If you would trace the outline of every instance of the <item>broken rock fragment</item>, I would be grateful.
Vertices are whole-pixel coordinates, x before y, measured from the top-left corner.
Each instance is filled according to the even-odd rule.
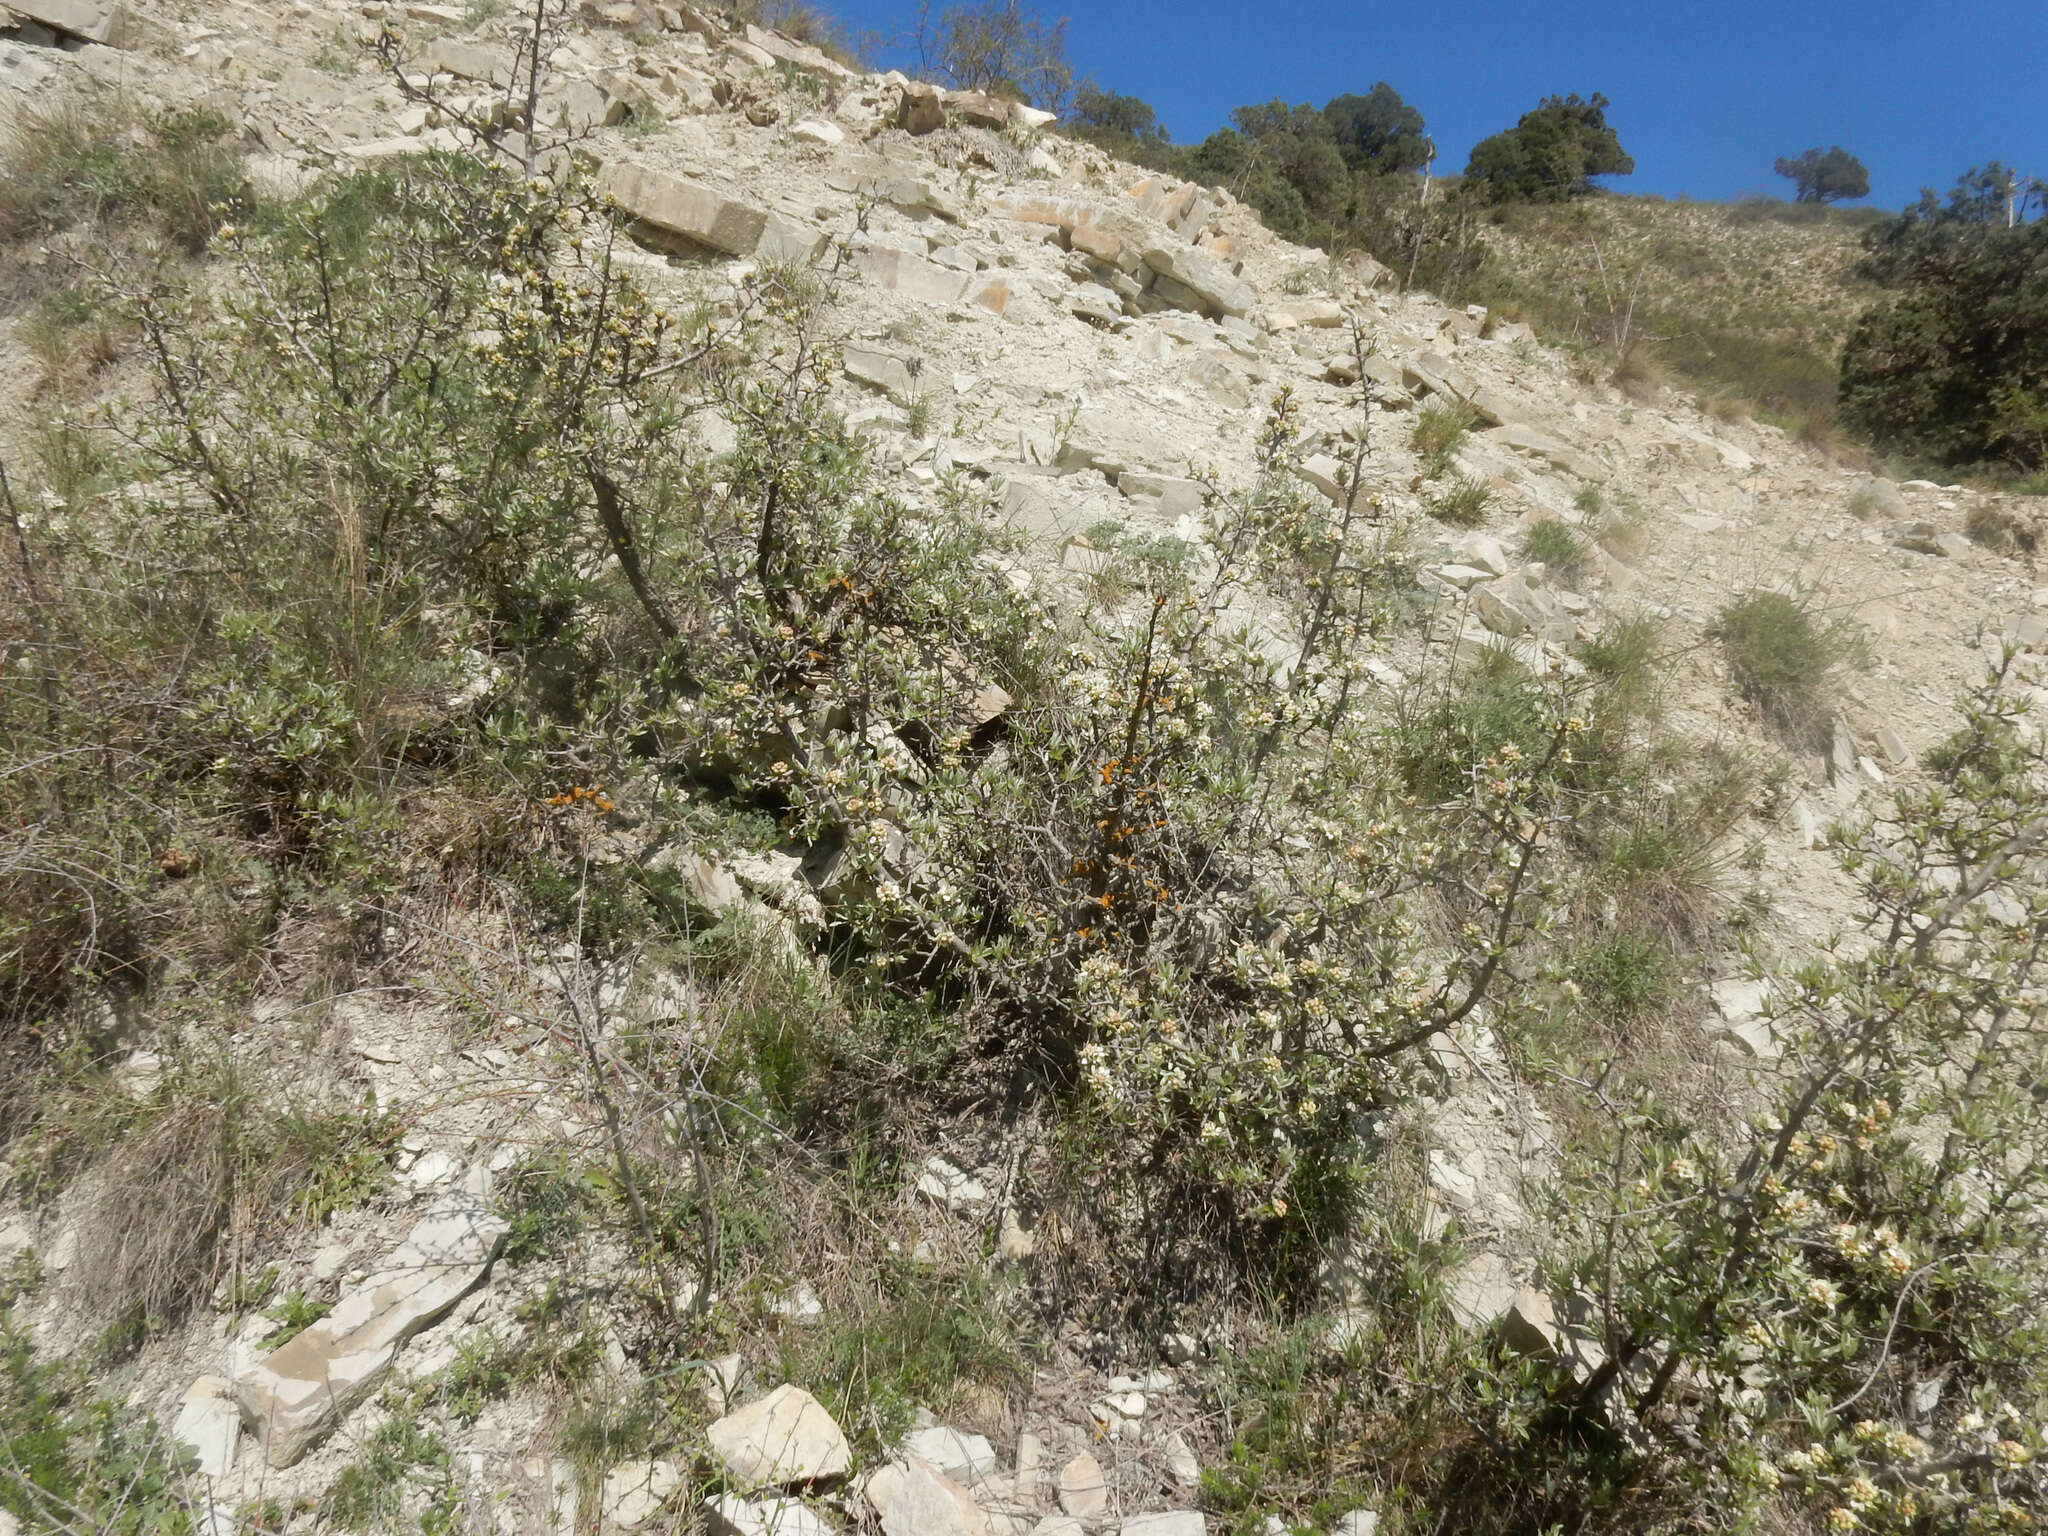
[[[899,356],[868,347],[849,345],[842,352],[842,367],[848,377],[882,391],[894,400],[906,403],[916,395],[915,375],[909,363]]]
[[[118,46],[129,20],[124,6],[112,0],[9,0],[5,9],[57,31],[90,42]]]
[[[943,106],[949,115],[971,124],[993,129],[1008,127],[1012,111],[1010,103],[982,92],[956,90],[944,92],[942,96]]]
[[[510,83],[512,72],[511,61],[490,49],[444,36],[432,40],[418,61],[421,67],[434,74],[446,74],[472,83],[502,87]]]
[[[1107,1507],[1107,1486],[1103,1469],[1092,1454],[1083,1451],[1070,1460],[1059,1472],[1057,1480],[1057,1495],[1061,1509],[1069,1516],[1085,1520],[1100,1516]]]
[[[1454,1318],[1462,1327],[1475,1330],[1489,1327],[1505,1314],[1515,1301],[1519,1288],[1505,1259],[1491,1252],[1480,1252],[1465,1261],[1447,1276],[1445,1298]]]
[[[969,281],[966,274],[939,265],[916,253],[892,246],[877,245],[860,251],[855,255],[855,264],[865,277],[878,287],[924,303],[951,304],[959,302],[965,293]]]
[[[1155,272],[1154,291],[1163,293],[1180,307],[1195,308],[1211,314],[1245,316],[1256,306],[1256,293],[1220,261],[1193,248],[1159,243],[1146,246],[1143,252],[1144,263]],[[1185,296],[1192,296],[1194,303],[1183,302]]]
[[[913,1458],[921,1458],[949,1476],[972,1482],[983,1480],[997,1471],[997,1456],[985,1436],[966,1433],[950,1426],[935,1425],[910,1432],[903,1442],[903,1450]]]
[[[903,87],[895,125],[914,136],[923,136],[944,127],[947,121],[946,110],[939,89],[927,84],[909,81]]]
[[[1575,624],[1550,591],[1533,583],[1524,572],[1516,572],[1472,588],[1473,607],[1489,631],[1511,639],[1529,636],[1555,644],[1567,644],[1575,637]]]
[[[851,1447],[837,1422],[809,1392],[787,1383],[767,1395],[711,1424],[707,1438],[733,1482],[746,1489],[803,1484],[845,1476],[851,1465]]]
[[[714,1536],[832,1536],[834,1528],[824,1517],[797,1500],[784,1498],[749,1502],[731,1495],[724,1495],[704,1505],[708,1527]]]
[[[901,1462],[885,1465],[869,1477],[864,1494],[878,1516],[884,1536],[993,1536],[993,1523],[965,1488],[930,1463],[914,1455]]]
[[[212,1480],[226,1477],[232,1467],[241,1428],[240,1412],[234,1400],[232,1384],[224,1378],[207,1375],[198,1377],[184,1395],[172,1431],[172,1439],[180,1448],[193,1454],[199,1473]]]
[[[599,188],[649,230],[730,255],[752,255],[761,242],[769,217],[766,212],[725,196],[701,184],[628,163],[605,166]]]
[[[673,1461],[628,1461],[614,1468],[606,1477],[602,1492],[602,1505],[608,1521],[617,1528],[629,1530],[637,1529],[651,1521],[682,1481],[681,1471]]]

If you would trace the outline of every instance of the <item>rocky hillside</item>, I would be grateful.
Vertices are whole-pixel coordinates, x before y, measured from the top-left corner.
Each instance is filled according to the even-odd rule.
[[[15,1412],[42,1415],[0,1463],[0,1530],[716,1531],[954,1536],[1523,1528],[1513,1500],[1461,1524],[1423,1435],[1287,1414],[1351,1372],[1382,1394],[1506,1358],[1603,1389],[1629,1361],[1556,1257],[1571,1220],[1557,1191],[1620,1061],[1731,1137],[1804,1069],[1794,968],[1881,946],[1842,848],[1944,766],[1960,691],[2008,660],[2011,695],[2048,701],[2048,607],[2025,505],[1968,488],[1853,474],[1783,431],[1639,379],[1624,393],[1498,310],[1451,308],[1375,266],[1287,245],[1226,194],[1123,166],[1026,107],[854,70],[808,44],[690,4],[600,0],[542,15],[535,118],[523,116],[533,16],[497,4],[7,0],[0,98],[20,114],[116,100],[217,113],[256,197],[318,213],[214,229],[189,314],[261,330],[275,252],[345,240],[359,204],[317,201],[335,180],[437,149],[513,168],[475,262],[539,236],[517,189],[582,179],[605,202],[563,206],[558,266],[516,267],[449,347],[486,360],[524,345],[550,271],[624,376],[643,336],[670,376],[731,354],[676,429],[704,473],[654,452],[590,483],[603,528],[569,549],[505,531],[510,584],[551,564],[622,595],[612,617],[514,644],[519,618],[376,608],[362,633],[413,633],[435,670],[395,706],[396,829],[354,863],[298,858],[246,804],[184,834],[131,849],[159,923],[214,938],[63,994],[95,1024],[60,1061],[54,1018],[10,1016],[8,1134],[0,1224]],[[133,567],[174,585],[148,525],[89,560],[87,528],[253,519],[207,475],[224,434],[150,435],[181,379],[255,409],[327,368],[307,333],[262,330],[275,373],[227,375],[148,310],[86,358],[88,331],[51,308],[99,259],[83,207],[76,226],[16,242],[0,286],[0,458],[11,476],[8,773],[40,773],[42,571],[88,587]],[[1107,1194],[1198,1087],[1119,1088],[1083,1112],[1002,1084],[1153,1083],[1117,1021],[1171,971],[1203,997],[1315,995],[1329,927],[1409,944],[1368,987],[1416,1027],[1370,1095],[1340,1067],[1288,1089],[1299,1140],[1337,1137],[1358,1219],[1322,1225],[1310,1258],[1284,1245],[1306,1178],[1267,1184],[1271,1145],[1215,1152],[1225,1170],[1151,1226]],[[1098,1035],[976,1032],[1070,1006],[1034,978],[1032,874],[1143,754],[1057,735],[1085,707],[1178,743],[1241,702],[1248,736],[1339,697],[1390,755],[1356,781],[1330,724],[1217,788],[1158,771],[1158,825],[1209,793],[1171,867],[1205,868],[1271,813],[1272,836],[1219,886],[1214,936],[1159,894],[1144,981],[1087,995]],[[815,761],[647,700],[673,657],[636,634],[715,643],[758,617],[765,647],[690,678],[693,702],[819,673],[843,637],[825,595],[695,617],[661,586],[670,546],[622,531],[671,468],[703,520],[787,453],[825,506],[856,454],[895,523],[819,524],[817,587],[873,596],[869,656],[934,657],[866,727],[860,671],[802,693]],[[1660,247],[1641,310],[1824,341],[1847,250],[1687,208],[1698,263]],[[1488,829],[1454,882],[1352,890],[1298,873],[1446,807]],[[602,653],[618,751],[545,726],[472,774],[444,747],[514,692],[575,696]],[[186,1263],[175,1229],[230,1104],[268,1128],[236,1178],[291,1191],[209,1205],[203,1294],[173,1307],[149,1283]],[[1731,612],[1762,595],[1846,641],[1792,706],[1739,668]],[[1551,728],[1495,725],[1506,699],[1628,763],[1627,838],[1575,845],[1619,789],[1575,777],[1554,801],[1512,784]],[[1332,1058],[1246,1004],[1213,1103],[1295,1058]],[[1168,608],[1167,581],[1191,583],[1203,666],[1115,668]],[[171,754],[263,679],[200,680],[135,752]],[[1913,1381],[1920,1432],[1974,1466],[1967,1393]],[[274,424],[280,502],[325,474],[312,415]],[[1780,1529],[1878,1506],[1786,1474]],[[1540,922],[1494,876],[1570,846]],[[1079,854],[1057,872],[1108,928],[1129,892]],[[1492,915],[1531,947],[1460,971],[1459,929]],[[72,867],[22,808],[8,874]],[[641,872],[674,906],[600,908],[604,870]],[[1578,231],[1511,230],[1512,260],[1578,261]],[[1400,763],[1411,777],[1354,828],[1334,802]],[[818,436],[772,437],[808,397],[748,368],[824,390]],[[104,1429],[112,1492],[53,1447]],[[394,238],[348,272],[411,282],[413,248]],[[1082,996],[1098,973],[1078,938],[1042,971]],[[1410,1329],[1385,1255],[1430,1270]],[[1675,1345],[1631,1376],[1650,1422]],[[1620,1528],[1677,1528],[1669,1506],[1621,1502]],[[355,592],[362,566],[336,555],[313,586]],[[1358,599],[1334,648],[1318,591]],[[1222,1108],[1195,1114],[1189,1146],[1227,1141]],[[211,745],[189,778],[271,745]],[[1788,261],[1816,301],[1778,312]],[[1641,851],[1693,838],[1678,874]],[[424,500],[472,473],[451,450]],[[705,592],[746,586],[752,545]],[[1601,246],[1633,293],[1627,234]],[[121,661],[138,699],[160,655]],[[1699,1435],[1704,1390],[1669,1421]],[[913,1084],[874,1111],[859,1086]],[[1273,1252],[1270,1287],[1233,1267]],[[1095,1173],[1061,1172],[1092,1137]]]

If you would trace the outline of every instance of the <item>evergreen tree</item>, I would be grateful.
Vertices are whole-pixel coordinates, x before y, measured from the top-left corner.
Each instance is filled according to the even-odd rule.
[[[1322,112],[1328,131],[1348,167],[1355,172],[1386,174],[1416,171],[1427,163],[1430,152],[1422,114],[1404,101],[1390,85],[1381,80],[1368,95],[1345,94],[1328,101]]]
[[[1779,157],[1774,163],[1774,173],[1794,180],[1797,188],[1796,201],[1803,203],[1825,203],[1846,199],[1859,199],[1869,195],[1868,171],[1861,161],[1838,145],[1823,151],[1816,146],[1795,157]]]
[[[1567,97],[1551,96],[1521,118],[1515,128],[1487,138],[1474,147],[1464,175],[1483,186],[1494,201],[1562,201],[1591,191],[1590,177],[1632,174],[1635,165],[1604,116],[1609,100],[1599,93],[1584,101],[1575,93]]]
[[[2000,461],[2028,470],[2048,465],[2048,221],[2040,218],[2043,189],[1995,163],[1968,171],[1944,203],[1928,188],[1915,204],[1868,236],[1864,274],[1894,291],[1860,320],[1843,349],[1840,407],[1845,421],[1885,449],[1954,465]]]

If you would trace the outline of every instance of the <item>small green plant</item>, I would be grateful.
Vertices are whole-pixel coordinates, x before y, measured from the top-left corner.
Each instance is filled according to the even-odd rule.
[[[1332,1349],[1321,1319],[1284,1326],[1233,1361],[1217,1388],[1238,1428],[1219,1463],[1204,1468],[1201,1486],[1204,1506],[1221,1516],[1224,1528],[1234,1536],[1255,1536],[1277,1528],[1292,1531],[1325,1529],[1359,1506],[1385,1507],[1377,1486],[1346,1461],[1327,1433],[1334,1416],[1329,1398],[1345,1371],[1365,1368],[1376,1352],[1368,1339],[1358,1338]]]
[[[1438,521],[1456,527],[1476,527],[1483,523],[1492,498],[1492,492],[1486,484],[1476,479],[1461,475],[1426,499],[1425,510]]]
[[[342,1110],[290,1110],[275,1118],[268,1130],[273,1167],[279,1172],[287,1212],[306,1226],[322,1226],[333,1216],[364,1204],[386,1187],[406,1124],[396,1112],[381,1114],[371,1108],[357,1114]]]
[[[253,1272],[239,1270],[229,1276],[221,1302],[223,1309],[231,1315],[254,1310],[263,1306],[276,1291],[279,1276],[275,1265],[267,1265]]]
[[[567,1245],[583,1228],[608,1189],[561,1153],[529,1161],[510,1171],[503,1180],[501,1204],[508,1221],[507,1234],[500,1251],[500,1261],[510,1266],[550,1257]]]
[[[328,1315],[332,1308],[332,1303],[311,1300],[295,1288],[273,1305],[265,1309],[262,1315],[280,1324],[260,1342],[265,1349],[278,1347]]]
[[[1499,652],[1488,652],[1478,664],[1438,690],[1416,700],[1403,699],[1401,712],[1388,730],[1390,757],[1404,791],[1430,801],[1448,801],[1467,787],[1473,763],[1503,756],[1523,757],[1541,749],[1546,729],[1545,701],[1524,670]]]
[[[1586,538],[1571,525],[1560,520],[1547,518],[1532,525],[1522,539],[1522,553],[1526,560],[1542,563],[1557,582],[1566,586],[1575,586],[1584,577],[1588,555]]]
[[[1711,744],[1705,748],[1661,735],[1615,767],[1606,811],[1583,830],[1588,875],[1626,925],[1672,944],[1687,940],[1697,948],[1712,934],[1723,907],[1723,880],[1739,853],[1729,847],[1730,833],[1754,803],[1759,777],[1746,755]]]
[[[1611,1023],[1626,1025],[1654,1018],[1669,1004],[1675,992],[1674,957],[1669,942],[1657,935],[1623,929],[1580,945],[1571,955],[1567,972],[1595,1013]]]
[[[23,325],[23,335],[43,371],[43,384],[62,396],[74,393],[119,356],[133,329],[105,294],[88,287],[64,286],[43,294]]]
[[[354,73],[361,59],[361,50],[344,30],[339,29],[330,34],[308,60],[310,67],[333,76],[346,79]]]
[[[1658,679],[1655,664],[1659,654],[1662,626],[1653,614],[1637,611],[1614,618],[1581,647],[1579,655],[1587,670],[1615,693],[1626,708],[1640,709],[1653,697]]]
[[[779,83],[784,92],[810,102],[815,102],[821,99],[824,87],[821,78],[811,71],[802,67],[791,61],[777,61],[776,72]]]
[[[148,1536],[189,1531],[193,1492],[179,1468],[179,1453],[151,1421],[116,1400],[99,1396],[78,1361],[39,1360],[24,1325],[17,1322],[11,1308],[15,1283],[0,1286],[0,1457],[8,1471],[0,1480],[0,1510],[30,1530],[105,1532],[110,1536]]]
[[[806,1384],[830,1407],[864,1456],[883,1453],[910,1427],[917,1407],[952,1404],[978,1389],[1009,1389],[1024,1377],[1024,1360],[998,1286],[986,1270],[968,1269],[933,1271],[891,1259],[860,1291],[850,1316],[835,1307],[822,1324],[786,1335],[780,1374]]]
[[[277,1111],[255,1100],[234,1072],[206,1070],[172,1076],[158,1102],[100,1164],[80,1223],[80,1255],[95,1280],[86,1299],[94,1311],[141,1330],[136,1339],[178,1318],[213,1287],[230,1250],[224,1244],[238,1220],[249,1224],[251,1238],[274,1239],[278,1229],[298,1224],[313,1226],[367,1198],[383,1185],[401,1127],[396,1118],[334,1111]]]
[[[1345,276],[1341,260],[1334,254],[1319,263],[1305,264],[1288,273],[1282,284],[1283,291],[1291,295],[1318,295],[1335,297],[1343,292]]]
[[[1719,612],[1714,631],[1736,685],[1774,727],[1800,742],[1812,741],[1823,726],[1832,700],[1831,682],[1836,667],[1858,653],[1858,635],[1849,625],[1820,616],[1807,598],[1777,591],[1755,590],[1732,601]]]
[[[1420,411],[1410,433],[1410,445],[1422,460],[1425,475],[1433,479],[1449,474],[1456,453],[1466,440],[1477,420],[1475,413],[1462,402],[1429,404]]]
[[[385,1406],[391,1415],[371,1434],[354,1461],[340,1472],[320,1501],[320,1517],[344,1530],[367,1533],[392,1530],[409,1495],[424,1497],[429,1509],[419,1525],[423,1532],[453,1531],[447,1524],[429,1524],[433,1515],[447,1506],[455,1491],[449,1454],[440,1437],[420,1423],[418,1405],[400,1393],[386,1393]]]
[[[1056,410],[1053,421],[1051,461],[1056,463],[1067,451],[1080,414],[1081,406],[1079,400],[1074,400]]]
[[[510,1340],[482,1330],[461,1341],[454,1362],[422,1389],[421,1399],[443,1410],[460,1425],[473,1424],[488,1406],[522,1388],[539,1387],[552,1398],[575,1397],[597,1380],[604,1362],[605,1345],[597,1306],[589,1299],[573,1304],[558,1283],[551,1280],[542,1294],[522,1304],[515,1315],[524,1332]]]

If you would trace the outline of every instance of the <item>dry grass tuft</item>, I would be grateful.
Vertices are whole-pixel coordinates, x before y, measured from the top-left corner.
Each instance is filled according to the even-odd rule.
[[[131,1318],[149,1324],[178,1317],[209,1293],[220,1274],[221,1240],[228,1227],[232,1204],[231,1105],[193,1099],[174,1105],[146,1129],[121,1142],[101,1168],[80,1222],[77,1255],[72,1269],[90,1312],[109,1319]]]
[[[1969,537],[1983,547],[2002,553],[2033,554],[2041,540],[2041,529],[2037,518],[2025,515],[2003,501],[1979,500],[1968,511],[1965,528]]]
[[[1655,400],[1666,386],[1668,379],[1664,370],[1650,355],[1646,347],[1632,346],[1617,360],[1608,381],[1627,398],[1639,404],[1646,404]]]

